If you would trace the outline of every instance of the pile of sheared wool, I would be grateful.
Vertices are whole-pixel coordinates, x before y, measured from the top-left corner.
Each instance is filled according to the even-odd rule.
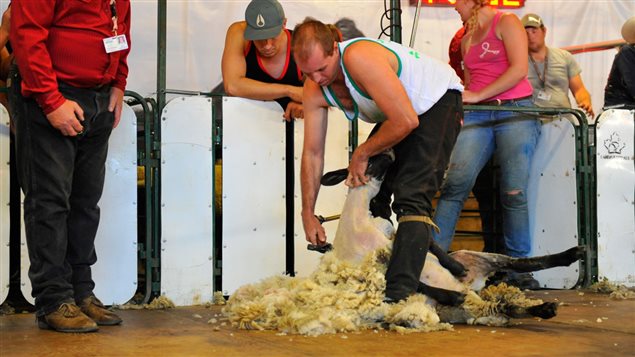
[[[635,291],[630,290],[624,285],[611,282],[605,277],[603,279],[591,285],[590,288],[592,291],[600,293],[609,294],[610,298],[618,300],[625,299],[635,299]]]
[[[15,309],[11,305],[6,302],[0,305],[0,315],[8,315],[15,314]]]
[[[175,304],[168,298],[164,294],[155,298],[148,304],[142,304],[128,303],[121,305],[113,305],[113,309],[124,310],[140,310],[144,309],[153,310],[161,310],[166,309],[175,308]]]
[[[466,312],[468,324],[494,326],[505,326],[509,324],[509,317],[504,314],[509,309],[526,308],[543,304],[543,301],[539,299],[528,298],[521,290],[516,287],[508,285],[504,282],[497,285],[490,285],[480,291],[478,295],[473,291],[468,292],[462,307]]]
[[[230,298],[223,312],[233,326],[243,329],[276,330],[286,334],[300,334],[313,336],[332,333],[358,331],[377,328],[387,328],[401,333],[452,330],[452,325],[442,321],[493,326],[507,326],[510,318],[504,314],[510,307],[528,307],[542,304],[543,300],[527,298],[521,290],[503,283],[485,288],[479,293],[468,291],[465,301],[460,307],[436,306],[435,302],[420,294],[416,294],[397,304],[383,304],[385,285],[385,272],[390,253],[389,247],[369,254],[359,266],[337,259],[331,251],[324,255],[317,270],[308,278],[281,276],[272,277],[255,284],[246,285],[238,289]]]
[[[488,286],[479,292],[479,296],[484,300],[491,303],[495,303],[495,311],[497,313],[504,311],[510,306],[525,307],[530,307],[539,305],[544,303],[541,299],[528,298],[519,288],[502,283]],[[490,311],[486,313],[490,315],[495,312],[494,311]]]
[[[369,254],[360,265],[354,265],[337,259],[331,251],[324,255],[318,268],[309,278],[302,278],[282,276],[268,278],[256,284],[252,284],[241,287],[230,297],[223,311],[233,325],[242,329],[276,330],[288,334],[318,335],[341,332],[348,332],[385,327],[401,332],[448,330],[452,328],[450,324],[441,323],[432,303],[424,296],[418,294],[399,304],[386,304],[382,302],[384,297],[386,264],[390,253],[387,248]]]
[[[215,291],[213,295],[212,304],[215,305],[224,305],[226,304],[226,300],[222,292],[223,291]]]

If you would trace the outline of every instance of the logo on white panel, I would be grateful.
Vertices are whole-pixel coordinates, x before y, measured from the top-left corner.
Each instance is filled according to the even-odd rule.
[[[609,138],[604,140],[604,145],[607,150],[609,154],[621,154],[623,149],[625,148],[626,144],[622,142],[618,133],[614,131]]]
[[[265,26],[265,21],[263,16],[261,15],[263,14],[258,14],[256,21],[256,25],[261,28]]]
[[[628,153],[628,149],[625,153],[624,150],[628,144],[623,141],[618,132],[613,132],[608,138],[604,140],[603,144],[607,151],[608,152],[600,157],[603,159],[615,159],[630,160],[634,160],[635,158]]]

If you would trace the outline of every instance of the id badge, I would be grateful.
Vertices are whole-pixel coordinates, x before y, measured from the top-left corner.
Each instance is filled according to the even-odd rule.
[[[544,90],[540,90],[537,95],[537,98],[544,101],[549,101],[551,97],[552,96],[548,93],[543,89]]]
[[[103,39],[104,44],[106,53],[110,53],[128,49],[128,44],[125,35],[118,35],[110,37]]]

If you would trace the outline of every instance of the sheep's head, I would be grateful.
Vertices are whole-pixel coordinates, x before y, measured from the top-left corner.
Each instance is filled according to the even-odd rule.
[[[333,241],[336,256],[340,259],[355,262],[359,262],[368,254],[377,249],[385,247],[389,242],[389,238],[392,234],[393,228],[389,221],[382,218],[373,218],[369,210],[370,200],[377,195],[387,170],[394,161],[394,153],[390,150],[373,157],[369,160],[369,164],[366,173],[370,180],[364,185],[350,189],[342,211],[336,235]],[[332,185],[342,182],[348,174],[348,170],[344,169],[331,172],[322,177],[322,185]]]
[[[393,149],[389,149],[381,153],[370,158],[368,162],[368,166],[366,171],[366,175],[381,182],[383,179],[388,169],[395,160],[395,155]],[[325,186],[333,186],[339,184],[347,178],[348,172],[347,168],[345,168],[325,173],[321,180],[321,184]]]

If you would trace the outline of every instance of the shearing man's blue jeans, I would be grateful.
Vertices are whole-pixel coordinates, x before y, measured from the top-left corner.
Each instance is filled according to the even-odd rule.
[[[517,112],[495,111],[472,111],[465,114],[463,126],[452,153],[446,178],[441,189],[441,195],[436,208],[434,220],[440,229],[440,234],[434,234],[434,238],[443,249],[448,250],[454,235],[456,224],[465,201],[475,182],[477,175],[495,152],[500,166],[501,191],[500,195],[503,214],[503,231],[507,254],[516,257],[525,257],[531,254],[531,242],[527,201],[527,189],[531,163],[540,131],[540,124],[535,116]],[[526,99],[503,104],[503,106],[517,107],[532,106],[531,100]]]

